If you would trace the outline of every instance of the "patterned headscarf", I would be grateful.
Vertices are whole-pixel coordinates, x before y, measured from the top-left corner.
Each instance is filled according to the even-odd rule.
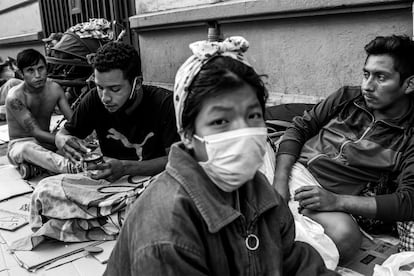
[[[177,126],[177,131],[182,132],[182,115],[185,101],[187,97],[189,90],[188,90],[193,80],[199,72],[204,64],[208,63],[213,58],[219,56],[227,56],[239,61],[250,67],[252,67],[247,61],[243,55],[243,53],[247,51],[249,44],[247,40],[240,36],[234,36],[225,39],[223,42],[218,42],[198,41],[190,44],[189,46],[193,53],[193,55],[186,60],[181,66],[177,72],[175,79],[174,92],[174,103]]]

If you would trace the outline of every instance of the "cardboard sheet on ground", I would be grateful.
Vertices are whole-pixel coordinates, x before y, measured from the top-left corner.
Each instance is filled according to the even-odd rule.
[[[97,262],[94,258],[82,258],[72,263],[74,267],[76,267],[77,270],[80,276],[99,276],[103,275],[104,272],[106,267],[106,264],[101,264]]]
[[[8,246],[11,246],[14,242],[32,234],[32,230],[30,228],[29,224],[28,224],[23,225],[23,226],[12,231],[0,229],[0,234]]]
[[[19,220],[25,219],[24,220],[20,228],[15,226],[15,230],[10,229],[10,230],[0,229],[0,234],[3,239],[9,247],[14,241],[31,234],[30,226],[27,224],[29,215],[30,194],[26,194],[16,197],[0,202],[0,212],[5,214],[12,213],[14,217],[21,219]]]
[[[12,212],[20,214],[20,215],[29,216],[29,210],[30,206],[31,194],[27,194],[15,197],[0,202],[0,209],[3,210]]]
[[[0,145],[8,142],[9,140],[8,125],[6,124],[1,126],[0,127]]]
[[[389,256],[398,252],[398,244],[390,243],[391,239],[389,240],[385,240],[381,238],[375,238],[372,240],[365,239],[364,237],[362,245],[360,249],[356,254],[354,258],[343,266],[347,268],[357,272],[361,275],[369,276],[373,274],[374,267],[377,263],[379,265],[383,263]],[[340,274],[343,275],[358,275],[356,274]]]
[[[19,228],[27,224],[28,224],[29,221],[27,216],[21,215],[15,212],[12,212],[0,209],[0,229],[11,231],[17,230]]]
[[[0,168],[0,201],[16,196],[32,192],[33,190],[27,182],[22,179],[19,173],[14,166],[10,165],[2,165]]]
[[[110,255],[116,243],[116,240],[112,240],[114,241],[108,241],[98,246],[101,247],[103,250],[103,252],[99,253],[93,255],[100,263],[105,264],[108,262]]]
[[[6,270],[7,270],[8,267],[5,259],[3,255],[3,252],[0,250],[0,267],[0,272]],[[5,245],[0,244],[0,249],[1,249],[2,245],[3,246]]]
[[[87,256],[82,258],[78,259],[60,266],[58,266],[48,270],[47,267],[43,268],[37,274],[44,276],[69,275],[74,276],[102,276],[105,270],[106,265],[99,263],[96,259],[91,256]],[[52,266],[55,264],[53,262]]]
[[[65,243],[58,241],[49,241],[39,245],[35,250],[29,251],[16,251],[13,253],[19,265],[30,271],[34,271],[45,266],[61,259],[83,251],[84,248],[88,246],[98,246],[104,242],[100,241],[94,241],[78,243]]]
[[[98,261],[102,264],[106,264],[109,259],[111,253],[116,243],[116,241],[106,241],[96,247],[98,247],[103,249],[103,251],[99,253],[92,254],[88,254],[88,252],[86,252],[82,251],[66,257],[56,261],[46,266],[45,265],[45,270],[48,270],[55,269],[60,266],[65,265],[68,263],[79,262],[77,261],[83,258],[91,258],[95,260],[95,262]]]

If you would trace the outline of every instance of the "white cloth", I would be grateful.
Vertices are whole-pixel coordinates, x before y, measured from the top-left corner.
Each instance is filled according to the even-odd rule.
[[[320,186],[320,185],[310,172],[300,163],[295,163],[292,169],[289,184],[290,199],[289,206],[294,218],[296,231],[296,235],[295,240],[308,243],[316,249],[322,257],[326,266],[333,271],[337,267],[339,259],[339,253],[337,247],[330,237],[325,234],[322,225],[311,219],[299,213],[298,209],[299,207],[299,203],[293,200],[295,190],[303,186],[313,185]]]

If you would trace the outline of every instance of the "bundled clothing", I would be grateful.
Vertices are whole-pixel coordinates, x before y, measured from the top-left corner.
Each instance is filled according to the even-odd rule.
[[[376,120],[373,114],[366,106],[360,87],[343,87],[300,117],[294,117],[293,126],[287,129],[279,146],[278,154],[290,154],[298,157],[298,161],[306,167],[322,187],[330,191],[338,194],[361,195],[367,187],[375,187],[377,211],[376,219],[387,221],[409,221],[414,219],[414,137],[413,133],[414,114],[412,109],[399,118],[392,119]],[[414,98],[411,103],[414,109]]]
[[[131,205],[149,183],[149,178],[144,178],[142,185],[129,183],[127,178],[121,179],[114,183],[110,183],[105,180],[95,180],[87,178],[80,174],[62,174],[49,177],[39,182],[31,198],[30,213],[30,224],[33,234],[16,241],[11,248],[18,250],[31,250],[43,241],[46,237],[67,242],[78,242],[94,240],[115,240],[121,228],[127,206]]]
[[[326,268],[320,255],[308,244],[294,241],[295,233],[293,218],[286,204],[266,180],[265,176],[258,172],[253,179],[237,190],[240,200],[237,209],[228,204],[228,197],[234,195],[220,190],[209,178],[198,163],[184,148],[183,144],[174,144],[170,152],[166,171],[159,175],[132,206],[107,266],[106,275],[287,275],[337,275]]]

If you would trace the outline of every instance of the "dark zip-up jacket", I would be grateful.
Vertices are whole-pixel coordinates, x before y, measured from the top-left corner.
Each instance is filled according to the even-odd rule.
[[[191,155],[175,143],[170,152],[167,168],[135,202],[127,218],[109,261],[105,275],[218,275],[222,276],[251,275],[339,275],[326,268],[320,255],[308,244],[294,241],[295,234],[293,218],[286,204],[261,173],[256,174],[255,178],[239,189],[240,209],[234,208],[224,199],[232,194],[223,192],[211,181]]]
[[[413,132],[414,110],[410,109],[406,114],[397,119],[376,120],[371,112],[367,107],[363,98],[360,87],[343,87],[300,117],[294,118],[292,127],[288,128],[279,147],[279,154],[286,153],[298,156],[298,161],[307,167],[312,174],[325,189],[338,194],[359,195],[363,189],[369,185],[388,188],[386,194],[376,195],[377,212],[376,218],[381,220],[404,221],[414,219],[414,139]]]

